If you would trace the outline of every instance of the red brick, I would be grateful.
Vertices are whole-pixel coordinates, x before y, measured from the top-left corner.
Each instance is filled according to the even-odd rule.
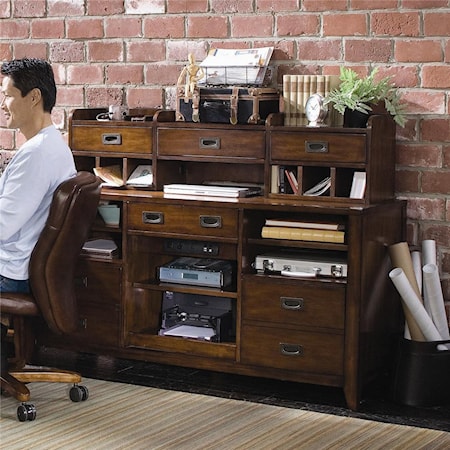
[[[415,170],[397,170],[395,178],[395,192],[418,192],[419,186],[420,172]]]
[[[0,60],[3,61],[8,61],[12,59],[13,55],[12,50],[12,46],[8,43],[0,43]]]
[[[450,19],[450,12],[435,12],[429,13],[425,12],[424,15],[424,32],[425,36],[450,36],[450,25],[449,27]]]
[[[122,41],[92,41],[87,43],[88,49],[88,61],[107,61],[120,62],[124,60],[124,54],[123,45]]]
[[[336,61],[341,59],[342,53],[341,40],[327,39],[319,40],[313,39],[315,40],[302,40],[298,41],[298,54],[296,59],[303,61]]]
[[[186,34],[188,38],[223,38],[228,37],[228,20],[226,16],[220,16],[202,15],[200,16],[189,17],[187,20],[187,30]]]
[[[450,145],[444,145],[443,150],[443,167],[446,168],[450,168]]]
[[[161,61],[165,59],[165,42],[162,40],[139,40],[139,41],[128,42],[126,53],[127,57],[127,61],[132,62],[142,62],[157,61]]]
[[[295,43],[290,40],[283,39],[278,41],[272,42],[274,49],[272,57],[272,60],[281,61],[294,59],[294,55]]]
[[[14,150],[15,148],[14,144],[15,140],[14,138],[15,136],[15,130],[11,130],[6,128],[0,128],[0,148],[6,150]],[[4,116],[2,113],[2,117],[0,120],[0,126],[4,127],[6,124],[6,122],[4,122]]]
[[[437,88],[446,89],[450,88],[450,65],[434,65],[432,66],[424,66],[422,70],[422,87],[427,88]]]
[[[407,109],[410,114],[445,114],[445,94],[442,92],[434,92],[417,89],[418,90],[410,90],[402,91],[402,101],[407,105]]]
[[[393,11],[385,13],[377,13],[375,12],[371,14],[371,31],[373,35],[384,36],[419,36],[419,27],[420,23],[419,18],[419,12],[413,12],[408,13],[398,12],[391,12]]]
[[[1,23],[1,31],[2,39],[7,39],[9,38],[17,40],[18,39],[27,39],[29,36],[29,30],[30,28],[28,20],[17,19],[11,20],[7,20],[3,19]]]
[[[83,86],[58,86],[57,93],[57,102],[56,102],[58,106],[82,106],[84,98],[83,93]]]
[[[277,13],[285,11],[297,11],[299,8],[297,0],[256,0],[256,13],[261,11],[265,12],[269,11],[273,11]]]
[[[448,0],[402,0],[402,7],[406,9],[412,8],[417,9],[426,9],[439,8],[448,6]],[[361,0],[359,1],[363,1],[365,0]]]
[[[105,107],[112,104],[118,105],[119,104],[124,104],[123,100],[124,94],[123,89],[118,87],[87,87],[85,91],[86,98],[85,107]]]
[[[52,119],[52,120],[57,129],[62,130],[62,135],[64,140],[67,135],[63,130],[65,127],[66,117],[64,108],[58,107],[53,108],[51,115]]]
[[[103,19],[99,18],[77,18],[75,19],[70,19],[66,20],[67,33],[67,37],[71,39],[77,39],[100,38],[104,37]]]
[[[207,45],[205,41],[199,41],[181,40],[177,41],[175,40],[167,42],[167,52],[166,59],[169,61],[187,61],[188,56],[189,52],[193,54],[197,61],[201,61],[205,58],[207,50]]]
[[[450,228],[449,224],[445,222],[441,224],[429,224],[431,225],[426,224],[422,226],[421,233],[419,233],[419,237],[421,241],[427,239],[431,239],[435,240],[438,248],[443,247],[450,247]]]
[[[256,21],[254,15],[246,15],[244,16],[231,16],[231,35],[233,38],[252,37],[265,37],[273,35],[274,25],[274,18],[270,15],[259,15]]]
[[[47,12],[48,16],[61,16],[65,17],[70,16],[82,16],[84,13],[84,1],[79,1],[67,0],[63,1],[59,0],[47,0]]]
[[[143,80],[143,67],[141,64],[137,64],[117,65],[111,64],[106,67],[106,84],[142,84]]]
[[[186,20],[181,16],[168,16],[170,15],[162,17],[145,17],[143,25],[143,36],[149,38],[153,39],[157,38],[161,39],[166,38],[180,38],[185,37],[184,21]]]
[[[434,220],[438,221],[443,220],[444,216],[445,207],[445,203],[444,199],[428,198],[408,198],[407,209],[407,215],[409,219],[414,220]],[[431,237],[425,239],[432,239]]]
[[[398,0],[370,0],[370,4],[369,6],[367,0],[352,0],[351,5],[352,10],[367,10],[370,5],[370,10],[383,9],[397,9],[398,5]]]
[[[416,39],[414,40],[399,40],[395,42],[395,46],[394,57],[397,62],[418,62],[420,63],[442,61],[442,49],[441,42],[437,40],[422,40]]]
[[[385,78],[386,77],[390,77],[392,83],[396,86],[400,88],[411,87],[418,87],[420,81],[418,75],[416,66],[395,64],[395,65],[382,66],[378,66],[377,79]]]
[[[105,19],[105,37],[109,38],[122,37],[142,37],[142,22],[141,18],[137,17],[115,17]]]
[[[165,0],[138,0],[140,1],[132,0],[125,0],[125,14],[158,14],[165,13]]]
[[[163,93],[162,89],[158,88],[134,88],[128,90],[127,95],[127,102],[128,106],[132,108],[147,107],[161,107],[163,104]]]
[[[319,16],[311,14],[307,15],[277,15],[276,32],[277,36],[291,36],[314,35],[318,33],[320,28]]]
[[[46,12],[46,0],[16,0],[12,2],[14,8],[13,13],[14,17],[44,17]]]
[[[238,13],[243,14],[253,12],[253,0],[210,0],[211,8],[211,12],[216,13],[226,13],[233,14]]]
[[[445,45],[445,52],[444,61],[446,62],[450,62],[450,39]]]
[[[417,133],[418,125],[417,126],[418,120],[414,118],[407,118],[406,123],[404,128],[400,127],[396,127],[396,137],[397,141],[406,141],[413,142],[418,140],[418,131]]]
[[[303,0],[302,9],[305,11],[343,11],[347,10],[348,6],[347,0]]]
[[[434,118],[430,119],[422,119],[420,125],[421,137],[423,141],[440,142],[446,143],[450,142],[450,120],[447,118]]]
[[[173,84],[175,84],[184,66],[180,65],[166,64],[157,63],[155,64],[147,64],[144,69],[144,79],[146,85],[163,85],[168,84],[168,80],[173,80]]]
[[[67,84],[66,72],[66,68],[65,64],[60,64],[56,62],[52,61],[51,63],[54,74],[55,81],[58,88],[58,85],[62,85]]]
[[[11,5],[9,0],[0,0],[0,18],[6,19],[11,17]]]
[[[174,13],[199,13],[208,11],[208,0],[191,0],[187,1],[173,0],[167,0],[167,12],[171,14]]]
[[[425,167],[429,168],[434,167],[438,168],[441,167],[441,145],[417,145],[405,144],[403,145],[397,145],[397,164],[404,166],[415,167]]]
[[[443,194],[448,195],[450,192],[450,170],[442,170],[438,171],[430,172],[428,171],[424,172],[422,178],[422,193],[428,193]]]
[[[104,16],[109,15],[120,14],[124,12],[124,0],[85,0],[87,13],[90,16]]]
[[[76,85],[81,84],[81,85],[90,84],[100,84],[104,82],[103,73],[103,67],[100,65],[91,64],[87,65],[83,64],[81,65],[71,65],[67,67],[67,80],[68,84],[72,85]]]
[[[33,42],[29,43],[13,43],[14,53],[14,58],[32,57],[46,59],[47,57],[47,44],[44,42]]]
[[[51,61],[62,62],[80,62],[84,61],[84,44],[81,42],[77,42],[67,41],[62,40],[50,43],[50,57]]]
[[[344,53],[345,61],[352,62],[387,62],[391,60],[391,44],[390,40],[382,39],[377,40],[347,39],[344,45]]]
[[[366,14],[353,13],[349,14],[345,14],[323,15],[323,36],[355,36],[359,35],[364,36],[368,34]]]
[[[450,274],[450,252],[442,252],[441,266],[442,272],[440,273]]]
[[[31,35],[32,39],[60,39],[64,38],[65,34],[65,29],[64,22],[60,19],[41,19],[37,20],[31,20]]]

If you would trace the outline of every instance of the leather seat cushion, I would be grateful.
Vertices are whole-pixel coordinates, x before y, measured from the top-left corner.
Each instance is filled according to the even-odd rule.
[[[40,314],[37,304],[34,301],[32,296],[27,294],[13,293],[0,293],[0,310],[2,314],[23,315],[32,316],[36,316]]]

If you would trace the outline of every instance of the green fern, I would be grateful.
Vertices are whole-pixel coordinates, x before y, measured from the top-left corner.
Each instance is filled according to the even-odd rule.
[[[331,91],[325,99],[325,104],[332,103],[334,108],[343,115],[346,109],[355,110],[367,114],[372,110],[372,106],[384,100],[386,109],[390,113],[397,124],[403,127],[405,124],[405,111],[403,106],[400,102],[400,94],[396,88],[391,82],[390,77],[383,78],[376,83],[375,76],[377,72],[377,68],[373,69],[369,75],[364,78],[360,78],[356,72],[349,68],[340,67],[340,78],[341,82],[339,87]]]

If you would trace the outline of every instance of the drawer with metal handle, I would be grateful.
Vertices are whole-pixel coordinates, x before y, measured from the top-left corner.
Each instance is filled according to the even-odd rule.
[[[129,206],[129,229],[147,231],[166,233],[173,233],[177,235],[189,235],[193,234],[197,235],[215,237],[228,237],[237,239],[238,227],[238,210],[214,207],[185,207],[182,205],[173,205],[137,203],[131,203]]]

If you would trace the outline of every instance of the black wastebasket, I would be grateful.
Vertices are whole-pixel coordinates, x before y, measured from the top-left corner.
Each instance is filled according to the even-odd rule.
[[[449,344],[450,340],[427,342],[422,342],[409,340],[402,338],[399,345],[394,371],[393,390],[393,400],[399,403],[412,406],[435,406],[450,403],[450,350],[444,351],[438,349],[439,344]]]

